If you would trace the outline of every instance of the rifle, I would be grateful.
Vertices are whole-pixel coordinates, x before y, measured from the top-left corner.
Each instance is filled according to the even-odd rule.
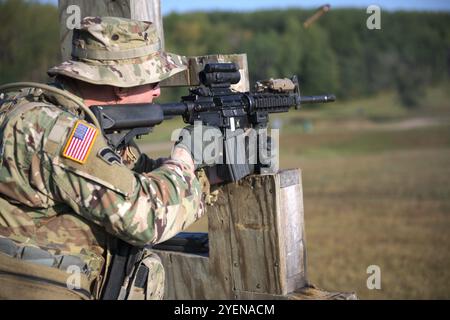
[[[176,116],[182,116],[185,123],[192,124],[197,122],[220,129],[223,136],[223,143],[221,153],[226,159],[225,163],[218,164],[214,167],[219,178],[224,181],[237,181],[251,173],[260,173],[272,168],[272,163],[259,154],[256,158],[253,164],[244,157],[242,162],[236,163],[229,161],[234,154],[242,159],[242,154],[248,153],[248,145],[243,149],[238,146],[235,139],[244,135],[245,130],[254,129],[260,132],[266,132],[269,119],[269,114],[287,112],[292,108],[299,109],[302,104],[334,102],[335,95],[301,96],[298,81],[296,75],[290,79],[274,79],[256,82],[256,92],[236,92],[232,90],[231,85],[239,83],[241,77],[237,66],[233,63],[208,63],[199,74],[201,85],[197,87],[189,89],[189,95],[181,97],[181,102],[161,104],[138,104],[99,106],[95,106],[91,108],[111,146],[116,149],[126,145],[135,137],[150,133],[155,126],[161,123],[166,119]],[[257,135],[257,146],[265,150],[270,149],[270,137]]]

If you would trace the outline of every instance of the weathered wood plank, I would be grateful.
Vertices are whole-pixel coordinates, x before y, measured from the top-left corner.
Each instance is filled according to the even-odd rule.
[[[217,288],[214,283],[211,283],[210,279],[209,262],[207,257],[196,255],[177,252],[154,250],[160,257],[164,266],[166,275],[164,299],[172,300],[179,299],[207,299],[211,296],[216,294],[215,290],[219,290],[222,288]]]
[[[252,292],[244,291],[236,291],[236,299],[239,300],[289,300],[289,296],[287,295],[281,295],[265,293]]]
[[[313,286],[306,286],[299,289],[295,292],[285,295],[281,295],[240,291],[236,293],[237,299],[248,300],[358,300],[357,295],[353,292],[331,292],[320,289]]]
[[[209,206],[207,211],[208,221],[209,251],[210,275],[212,282],[216,282],[222,289],[224,293],[218,293],[210,297],[210,299],[221,298],[232,299],[234,296],[235,280],[233,276],[233,263],[231,254],[230,217],[230,213],[228,204],[230,200],[227,190],[227,186],[225,186],[219,193],[217,201],[213,206]]]
[[[306,243],[304,228],[304,219],[303,196],[301,178],[301,171],[299,170],[285,170],[279,175],[280,181],[280,190],[279,194],[280,198],[280,228],[284,235],[281,242],[284,244],[285,267],[286,285],[286,293],[292,292],[296,289],[302,287],[307,284]]]
[[[228,192],[230,197],[231,225],[233,268],[236,285],[236,290],[277,294],[285,294],[285,283],[280,265],[284,263],[281,253],[279,227],[278,204],[276,196],[276,181],[274,175],[254,176],[229,186]]]
[[[356,293],[352,292],[331,292],[320,289],[314,286],[305,286],[298,289],[294,292],[288,295],[289,300],[358,300]]]
[[[289,186],[301,184],[301,178],[300,169],[289,169],[287,170],[283,170],[279,172],[280,180],[280,187],[282,188],[289,187]]]
[[[220,189],[217,202],[207,210],[209,229],[209,258],[176,252],[165,252],[157,251],[161,256],[166,269],[166,298],[171,299],[350,299],[357,298],[354,293],[328,292],[308,285],[306,267],[306,252],[304,230],[303,202],[300,169],[282,171],[274,175],[257,175],[248,177],[236,183],[227,184]]]
[[[228,192],[230,199],[231,227],[233,267],[233,276],[236,283],[236,290],[277,294],[286,294],[306,284],[306,251],[304,235],[304,222],[300,170],[284,170],[276,175],[253,176],[243,180],[236,184],[229,184],[224,192]]]

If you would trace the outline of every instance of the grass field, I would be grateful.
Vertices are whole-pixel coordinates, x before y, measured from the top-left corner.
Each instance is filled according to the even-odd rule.
[[[308,257],[309,277],[312,282],[325,289],[356,291],[361,299],[409,299],[450,298],[450,105],[444,87],[430,91],[421,108],[408,112],[396,104],[395,97],[390,95],[344,105],[333,106],[311,115],[312,121],[317,123],[317,130],[309,134],[295,134],[296,128],[290,128],[291,132],[282,135],[282,167],[302,167]],[[367,275],[366,270],[369,265],[378,265],[381,269],[381,290],[369,290],[366,285]]]
[[[298,167],[302,168],[303,180],[309,278],[311,282],[324,289],[342,291],[355,291],[361,299],[409,299],[450,298],[450,102],[448,84],[430,90],[418,109],[408,110],[398,105],[395,95],[388,93],[375,97],[282,115],[278,120],[282,124],[281,137],[281,168]],[[369,290],[366,286],[367,275],[366,270],[371,264],[381,267],[381,290]],[[165,141],[173,127],[179,126],[180,122],[172,121],[156,131],[161,133],[147,139],[143,142]],[[201,222],[195,229],[203,228],[205,224]],[[167,151],[155,150],[156,155]]]

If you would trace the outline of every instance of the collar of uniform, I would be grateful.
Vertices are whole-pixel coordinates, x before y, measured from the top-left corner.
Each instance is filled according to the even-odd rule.
[[[44,99],[63,108],[75,116],[78,117],[84,113],[76,103],[70,99],[59,94],[51,93],[53,92],[44,91],[43,94]],[[70,79],[63,79],[56,77],[54,82],[48,84],[62,90],[66,91],[74,95],[84,104],[84,100],[81,97],[81,95],[76,85],[73,82],[72,84]]]

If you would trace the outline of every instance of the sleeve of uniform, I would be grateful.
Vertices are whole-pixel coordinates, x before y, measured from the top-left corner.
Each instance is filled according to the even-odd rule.
[[[67,155],[67,149],[74,134],[74,129],[79,124],[78,119],[65,112],[57,112],[52,126],[47,124],[42,135],[41,144],[34,147],[38,158],[40,170],[37,174],[43,182],[41,188],[58,202],[63,202],[70,206],[76,213],[91,221],[105,227],[107,231],[134,245],[142,245],[161,242],[170,238],[198,219],[203,213],[200,184],[196,177],[192,175],[185,164],[171,160],[166,161],[162,166],[152,172],[139,174],[130,170],[123,165],[120,158],[108,147],[102,135],[98,133],[91,146],[83,164],[69,157],[77,158],[73,154]],[[23,120],[25,126],[37,126],[34,119],[37,115],[30,111]],[[56,113],[49,109],[48,113]],[[90,126],[85,121],[83,125]]]
[[[167,158],[161,158],[153,159],[149,158],[146,154],[142,153],[139,157],[133,169],[133,171],[140,173],[149,172],[154,170],[158,168],[164,164],[167,160]]]

